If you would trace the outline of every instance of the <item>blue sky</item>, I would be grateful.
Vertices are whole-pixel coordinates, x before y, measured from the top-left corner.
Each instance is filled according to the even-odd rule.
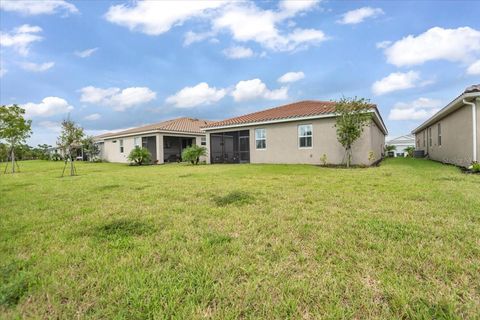
[[[132,127],[182,116],[218,120],[299,100],[329,100],[357,96],[367,98],[378,105],[392,137],[407,133],[427,117],[456,97],[468,86],[480,82],[480,1],[344,1],[240,2],[200,1],[190,3],[179,1],[33,1],[2,1],[0,11],[0,74],[0,104],[22,104],[32,120],[34,133],[29,144],[55,143],[60,121],[68,115],[83,126],[89,134]]]

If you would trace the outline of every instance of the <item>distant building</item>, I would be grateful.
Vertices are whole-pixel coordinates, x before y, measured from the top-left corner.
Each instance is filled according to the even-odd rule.
[[[408,147],[415,147],[415,139],[414,135],[410,134],[408,135],[404,135],[393,139],[386,142],[386,145],[392,145],[396,147],[396,150],[389,152],[388,156],[393,157],[406,157],[408,153],[404,150]]]

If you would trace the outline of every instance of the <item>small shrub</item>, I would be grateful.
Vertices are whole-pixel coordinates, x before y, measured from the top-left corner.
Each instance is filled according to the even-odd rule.
[[[320,160],[323,166],[326,166],[328,163],[327,155],[325,154],[323,154],[320,158]]]
[[[130,153],[128,156],[128,160],[134,164],[137,165],[141,165],[145,163],[150,162],[151,158],[151,155],[148,149],[142,147],[136,146]]]
[[[403,150],[407,153],[407,157],[413,157],[415,149],[415,147],[411,146],[406,148]]]
[[[205,156],[206,154],[206,149],[205,147],[201,147],[197,145],[192,145],[192,146],[185,148],[182,153],[182,160],[184,161],[191,162],[191,164],[198,164],[200,159],[200,156]]]
[[[472,172],[479,173],[480,173],[480,162],[473,162],[471,166],[469,168]]]
[[[62,161],[63,159],[63,158],[59,153],[55,153],[51,155],[50,158],[53,161]]]

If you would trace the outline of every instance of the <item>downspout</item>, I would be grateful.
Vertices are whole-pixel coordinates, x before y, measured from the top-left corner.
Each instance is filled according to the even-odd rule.
[[[470,102],[464,99],[463,98],[463,103],[466,104],[471,105],[472,107],[472,114],[473,134],[473,162],[476,162],[477,160],[477,126],[476,122],[477,118],[476,111],[476,105],[474,102]]]

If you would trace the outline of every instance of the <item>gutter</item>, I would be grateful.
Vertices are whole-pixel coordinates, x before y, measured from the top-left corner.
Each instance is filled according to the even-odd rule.
[[[476,105],[474,102],[470,102],[465,99],[463,99],[463,103],[466,104],[471,105],[472,107],[472,115],[473,135],[473,162],[477,162],[477,126],[476,122],[477,120]]]

